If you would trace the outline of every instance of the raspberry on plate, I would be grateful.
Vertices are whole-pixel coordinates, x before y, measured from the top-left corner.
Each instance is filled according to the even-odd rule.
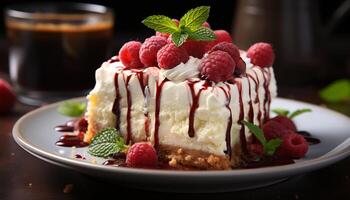
[[[139,51],[141,47],[142,44],[140,42],[136,41],[131,41],[126,43],[122,46],[122,47],[119,52],[119,57],[122,63],[128,68],[142,68],[143,66],[143,65],[140,60],[139,55]]]
[[[240,55],[239,50],[233,43],[229,42],[221,42],[217,44],[208,52],[210,52],[218,50],[224,51],[228,53],[232,57],[236,64],[237,63],[238,63],[240,59]]]
[[[275,117],[270,119],[269,121],[275,121],[283,125],[286,129],[294,131],[297,131],[297,129],[293,121],[289,118],[285,116],[279,115]]]
[[[294,132],[293,133],[285,135],[282,139],[283,141],[280,147],[277,149],[276,154],[277,157],[286,158],[291,158],[298,159],[304,157],[308,150],[308,144],[304,137]]]
[[[282,138],[287,132],[285,131],[289,130],[282,124],[276,121],[270,120],[263,125],[262,129],[264,133],[265,138],[268,140],[270,140],[276,138]]]
[[[0,113],[5,113],[10,111],[13,107],[15,103],[16,97],[9,83],[2,79],[0,79]]]
[[[128,167],[150,168],[152,168],[156,167],[158,159],[157,156],[156,152],[153,146],[150,144],[146,142],[140,142],[132,145],[128,150],[126,157],[126,163]]]
[[[199,67],[202,77],[215,82],[223,82],[231,79],[236,65],[234,61],[230,55],[226,52],[219,50],[211,52],[202,60],[202,61]]]
[[[180,47],[176,47],[175,44],[171,43],[169,43],[161,48],[158,52],[157,54],[157,58],[158,66],[161,68],[166,69],[170,69],[176,66],[181,63],[185,63],[189,60],[189,56],[187,52],[184,48]]]
[[[188,40],[181,46],[187,51],[189,55],[198,58],[202,58],[205,53],[205,48],[207,44],[208,43],[204,41],[200,41]]]
[[[260,42],[253,45],[248,49],[247,53],[247,57],[249,57],[250,58],[252,63],[255,65],[262,67],[268,67],[272,66],[273,62],[274,62],[275,56],[273,49],[271,45],[267,43]]]
[[[140,49],[139,55],[140,57],[141,62],[147,67],[153,66],[157,66],[157,53],[161,48],[167,44],[167,39],[163,37],[157,36],[153,36],[151,37],[146,39],[142,45]]]
[[[232,39],[230,35],[227,31],[223,30],[215,30],[214,33],[216,37],[216,39],[215,40],[208,43],[206,47],[206,52],[210,50],[212,47],[221,42],[227,42],[232,43]]]

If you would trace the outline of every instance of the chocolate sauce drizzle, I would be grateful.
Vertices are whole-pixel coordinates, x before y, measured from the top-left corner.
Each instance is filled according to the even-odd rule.
[[[119,130],[120,130],[120,100],[119,85],[118,81],[119,73],[117,72],[114,77],[115,92],[116,94],[112,109],[112,113],[115,115],[116,119],[116,129]]]
[[[79,118],[71,120],[62,125],[59,125],[55,127],[55,131],[59,132],[70,133],[74,133],[73,135],[69,134],[67,134],[60,136],[59,140],[55,143],[57,146],[72,147],[74,147],[73,146],[78,148],[87,146],[88,144],[83,141],[84,135],[87,129],[88,124],[85,118]]]
[[[264,84],[263,85],[265,93],[264,104],[264,119],[265,121],[269,119],[270,107],[271,100],[271,96],[269,88],[270,83],[271,79],[271,74],[268,72],[267,74],[266,71],[262,68],[258,67],[258,69],[260,69],[263,75],[264,80]]]
[[[239,93],[239,101],[240,111],[238,123],[239,124],[241,125],[240,133],[239,131],[240,144],[242,151],[242,153],[246,155],[248,154],[246,138],[245,133],[245,126],[242,122],[242,121],[244,118],[244,106],[243,102],[242,87],[242,80],[239,82],[237,82],[237,86]]]
[[[168,81],[168,79],[164,79],[161,83],[157,85],[156,90],[156,94],[155,111],[155,119],[154,136],[154,146],[157,150],[159,146],[159,133],[160,119],[159,121],[160,106],[161,94],[163,85]]]
[[[198,81],[187,81],[187,83],[190,89],[192,98],[192,103],[189,114],[189,124],[188,133],[189,137],[194,137],[195,133],[194,126],[194,121],[195,113],[197,109],[199,106],[199,99],[202,91],[208,88],[209,85],[206,80],[196,95],[194,87],[195,83],[200,82]]]
[[[132,76],[132,74],[129,74],[124,81],[126,85],[127,99],[127,114],[126,118],[127,124],[127,131],[126,144],[130,144],[130,142],[132,142],[131,118],[131,110],[132,102],[131,95],[129,87],[129,83]]]
[[[226,152],[224,153],[228,154],[229,158],[231,158],[232,154],[231,140],[231,136],[232,118],[232,111],[229,105],[231,101],[231,89],[229,85],[225,84],[226,88],[227,86],[228,91],[227,91],[222,87],[219,88],[222,89],[225,95],[227,100],[226,103],[226,107],[229,111],[229,116],[226,131],[225,142],[226,140]]]

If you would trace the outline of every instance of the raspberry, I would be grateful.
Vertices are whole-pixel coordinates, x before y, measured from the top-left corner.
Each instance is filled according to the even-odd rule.
[[[297,131],[297,129],[293,121],[287,117],[285,116],[280,116],[280,115],[270,119],[269,121],[275,121],[283,125],[285,128],[286,129],[294,131]]]
[[[148,168],[152,168],[156,167],[158,158],[155,150],[151,144],[144,142],[140,142],[132,145],[129,149],[126,158],[126,163],[128,167],[133,167]]]
[[[281,138],[285,135],[287,130],[285,126],[282,124],[278,122],[271,120],[270,120],[264,124],[262,128],[264,133],[265,138],[268,140],[270,140],[276,138]]]
[[[232,39],[230,35],[227,31],[223,30],[215,30],[214,33],[216,35],[216,39],[215,40],[208,43],[206,47],[206,52],[210,50],[212,47],[221,42],[227,42],[232,43]]]
[[[208,52],[210,52],[218,50],[224,51],[230,54],[230,55],[236,63],[238,63],[240,59],[240,55],[239,50],[233,43],[227,42],[221,42],[217,44]]]
[[[166,38],[158,36],[153,36],[151,37],[146,39],[144,43],[142,45],[139,53],[140,59],[143,64],[148,67],[151,66],[157,66],[157,53],[159,50],[160,49],[167,44],[167,42]]]
[[[8,112],[13,108],[15,103],[16,97],[13,91],[12,90],[11,86],[9,83],[2,79],[0,79],[0,113],[4,113]]]
[[[202,41],[198,41],[188,40],[181,46],[187,51],[189,55],[198,58],[202,58],[205,53],[205,48],[207,44],[207,42]]]
[[[282,138],[284,140],[283,141],[281,145],[277,150],[276,152],[276,156],[282,158],[293,158],[298,159],[304,157],[308,150],[308,144],[304,137],[294,132],[287,134]]]
[[[246,63],[242,60],[244,59],[240,58],[236,66],[234,73],[234,75],[238,76],[242,75],[246,73]]]
[[[262,67],[267,67],[272,66],[273,62],[274,62],[275,56],[273,49],[271,45],[267,43],[264,43],[260,42],[262,43],[257,43],[253,45],[248,49],[247,53],[247,57],[249,57],[250,58],[252,63],[255,65]]]
[[[136,41],[131,41],[126,43],[122,46],[122,47],[119,52],[119,57],[122,63],[128,68],[142,68],[143,66],[143,65],[140,60],[139,55],[139,51],[141,47],[142,44],[140,42]]]
[[[210,24],[207,22],[205,22],[201,25],[207,28],[211,28]]]
[[[166,33],[163,33],[156,31],[156,36],[160,36],[166,38],[168,38],[170,34]],[[179,24],[179,20],[175,19],[173,19],[171,20],[175,22],[178,27]]]
[[[201,72],[201,75],[205,78],[212,81],[217,82],[221,82],[229,80],[232,78],[232,75],[236,65],[234,61],[230,55],[226,52],[219,50],[210,53],[204,58],[203,59],[199,67]]]
[[[169,43],[161,48],[158,52],[157,55],[157,61],[160,68],[169,69],[174,67],[181,63],[185,63],[188,61],[189,57],[189,56],[185,49],[181,47],[176,47],[173,43]]]

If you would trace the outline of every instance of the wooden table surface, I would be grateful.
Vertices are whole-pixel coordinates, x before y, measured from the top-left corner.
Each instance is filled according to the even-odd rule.
[[[125,196],[136,195],[141,194],[148,197],[163,199],[204,199],[267,199],[271,200],[276,199],[350,199],[350,157],[329,167],[306,174],[291,178],[284,182],[267,187],[252,190],[228,193],[206,194],[178,194],[162,193],[138,190],[124,186],[106,182],[81,174],[80,173],[51,164],[38,159],[26,152],[17,145],[12,137],[12,128],[15,122],[24,114],[36,108],[17,103],[13,112],[9,114],[0,116],[0,200],[48,199],[52,200],[101,198],[103,196],[111,194],[116,198],[125,198]],[[298,89],[296,88],[284,88],[279,90],[281,96],[304,100],[309,102],[320,103],[315,89],[309,88]]]

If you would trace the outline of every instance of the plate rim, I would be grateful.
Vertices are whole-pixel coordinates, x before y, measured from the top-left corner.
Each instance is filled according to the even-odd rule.
[[[80,167],[81,168],[85,168],[91,170],[97,170],[108,173],[123,173],[139,175],[144,175],[176,177],[221,177],[236,176],[247,177],[256,175],[263,176],[267,176],[277,173],[293,175],[297,173],[301,170],[305,172],[321,168],[345,158],[350,155],[350,148],[347,148],[333,155],[325,157],[321,156],[317,158],[303,162],[298,162],[294,164],[290,165],[275,166],[259,168],[249,169],[220,170],[206,171],[186,171],[172,170],[150,169],[115,167],[106,166],[98,164],[86,162],[71,158],[61,156],[57,154],[51,153],[41,149],[23,137],[20,128],[21,125],[25,120],[33,115],[39,114],[55,107],[59,104],[67,100],[57,102],[40,107],[27,113],[18,119],[12,129],[12,135],[17,144],[26,151],[40,159],[47,159],[56,163],[72,168]],[[295,103],[300,103],[329,112],[347,120],[350,122],[350,118],[348,116],[324,107],[309,103],[285,98],[277,98],[275,99]],[[69,100],[85,101],[85,97],[76,97],[78,98],[66,99]]]

